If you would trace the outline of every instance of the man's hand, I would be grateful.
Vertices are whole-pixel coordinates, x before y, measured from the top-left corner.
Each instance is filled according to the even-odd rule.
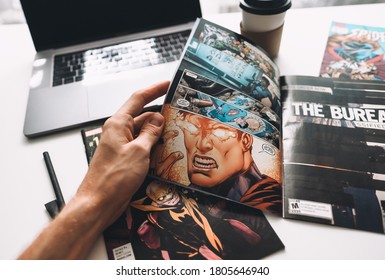
[[[158,141],[163,129],[164,118],[161,114],[152,112],[140,114],[145,105],[164,94],[168,88],[169,82],[164,82],[134,93],[128,101],[110,118],[104,124],[100,142],[91,161],[89,170],[84,180],[79,189],[79,194],[89,196],[97,199],[97,203],[103,204],[103,218],[108,222],[113,222],[126,209],[131,198],[143,182],[149,168],[151,150],[154,144]]]
[[[59,214],[19,257],[19,259],[80,259],[85,258],[97,239],[107,227],[117,219],[127,207],[133,195],[143,182],[149,168],[150,152],[153,146],[158,140],[162,132],[164,124],[164,117],[158,113],[149,113],[140,114],[146,104],[166,93],[170,82],[163,82],[143,90],[138,91],[110,118],[105,123],[100,142],[92,159],[87,173],[77,192]]]

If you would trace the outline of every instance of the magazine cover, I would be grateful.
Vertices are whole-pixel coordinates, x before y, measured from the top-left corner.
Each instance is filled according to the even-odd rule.
[[[151,167],[152,174],[163,180],[188,188],[205,192],[274,213],[282,214],[281,143],[280,139],[281,113],[281,105],[279,89],[279,73],[276,66],[263,51],[254,46],[238,34],[203,19],[198,19],[189,39],[180,63],[166,97],[162,112],[166,120],[162,142],[157,147],[153,155]]]
[[[327,78],[288,76],[282,78],[281,82],[283,103],[282,132],[284,150],[283,154],[284,200],[284,217],[309,221],[375,232],[384,233],[385,181],[385,83],[376,81],[348,81]]]
[[[334,78],[360,80],[385,80],[385,60],[384,56],[385,50],[385,27],[375,27],[337,22],[332,22],[330,29],[329,34],[320,72],[320,76]]]
[[[104,237],[108,258],[112,260],[135,259],[171,259],[175,260],[192,259],[202,260],[237,259],[260,259],[280,250],[284,249],[284,245],[272,228],[268,221],[260,210],[233,202],[183,188],[147,177],[140,189],[134,196],[126,212],[104,232]],[[82,135],[86,150],[95,151],[101,134],[101,128],[82,129]],[[90,151],[86,152],[87,159]]]
[[[95,126],[95,127],[84,129],[81,130],[82,137],[84,146],[85,146],[85,150],[88,164],[89,164],[92,158],[99,143],[100,135],[102,131],[102,127],[100,126]]]

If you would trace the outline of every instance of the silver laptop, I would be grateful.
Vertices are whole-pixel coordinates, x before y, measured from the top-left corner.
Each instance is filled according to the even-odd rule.
[[[201,16],[200,0],[48,0],[21,0],[23,11],[37,52],[33,66],[30,84],[30,89],[24,125],[24,134],[29,138],[83,125],[90,122],[107,118],[117,110],[134,91],[164,80],[169,80],[173,77],[182,50],[196,19]],[[163,105],[163,97],[148,105]]]

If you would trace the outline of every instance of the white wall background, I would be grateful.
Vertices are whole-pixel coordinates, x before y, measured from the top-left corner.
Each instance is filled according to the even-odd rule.
[[[4,24],[21,23],[25,21],[24,16],[22,12],[19,0],[0,0],[0,24]]]
[[[356,4],[379,3],[385,3],[385,0],[292,0],[292,8],[299,8],[314,7],[327,6],[350,5]],[[210,13],[214,13],[233,12],[240,11],[239,4],[239,0],[200,0],[203,12]]]

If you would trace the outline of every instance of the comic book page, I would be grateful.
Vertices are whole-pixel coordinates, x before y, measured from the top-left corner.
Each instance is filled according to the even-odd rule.
[[[284,217],[380,233],[384,233],[385,182],[385,84],[380,81],[347,81],[336,79],[316,77],[288,76],[282,78],[281,83],[283,100],[282,135],[284,150],[283,156],[284,196]]]
[[[152,159],[152,174],[169,182],[215,195],[274,213],[282,214],[281,169],[281,141],[280,137],[281,115],[281,105],[279,89],[279,73],[277,67],[262,50],[254,46],[244,38],[233,32],[203,19],[198,19],[189,39],[180,63],[166,97],[162,112],[166,120],[162,142],[157,147]]]
[[[125,214],[126,228],[130,234],[130,243],[133,249],[135,259],[167,259],[180,260],[193,259],[197,260],[244,259],[261,259],[285,247],[273,230],[261,211],[212,196],[155,180],[149,177],[135,196]],[[109,240],[113,240],[113,232],[117,229],[112,226],[109,230]],[[107,251],[117,251],[109,247],[110,241],[106,241]]]
[[[147,177],[145,181],[133,198],[127,210],[109,227],[103,233],[108,258],[112,260],[145,260],[152,259],[195,260],[244,259],[261,259],[280,250],[284,249],[284,245],[275,232],[261,211],[250,207],[209,195],[183,188]],[[102,127],[81,130],[86,150],[91,146],[94,153],[101,136]],[[86,152],[87,158],[90,153]]]
[[[384,56],[385,50],[385,25],[382,27],[376,27],[336,22],[332,22],[330,29],[322,63],[320,71],[320,76],[344,79],[363,80],[385,80],[385,60]]]

